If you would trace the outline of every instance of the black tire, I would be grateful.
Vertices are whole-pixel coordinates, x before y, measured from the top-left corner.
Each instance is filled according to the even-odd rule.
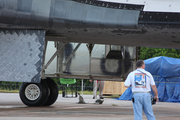
[[[55,81],[49,78],[48,78],[45,80],[43,81],[46,82],[47,86],[48,84],[49,90],[50,91],[47,101],[42,105],[45,106],[50,106],[51,105],[57,100],[59,92],[57,84],[54,82]]]
[[[38,105],[40,106],[44,106],[47,101],[48,101],[50,94],[50,87],[49,86],[45,80],[41,80],[41,84],[43,84],[45,90],[47,91],[44,97],[44,100]]]
[[[40,106],[46,99],[48,93],[48,89],[47,86],[43,85],[45,84],[39,83],[24,83],[26,82],[22,83],[20,89],[19,93],[21,101],[26,105],[29,106]],[[29,90],[29,89],[37,92],[38,95],[34,97],[38,97],[36,98],[32,98],[32,96],[27,96],[31,94]],[[33,89],[30,89],[31,88]]]

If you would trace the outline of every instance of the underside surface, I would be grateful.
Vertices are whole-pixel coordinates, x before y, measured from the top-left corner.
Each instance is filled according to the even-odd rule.
[[[44,36],[45,32],[44,31],[22,30],[0,30],[0,62],[0,81],[9,81],[28,82],[40,82],[41,78],[41,73],[42,63],[44,44]]]
[[[180,41],[180,17],[179,8],[175,6],[175,1],[171,2],[163,1],[158,2],[153,0],[145,1],[147,4],[142,3],[140,4],[135,4],[135,1],[130,1],[122,2],[115,2],[107,0],[103,1],[93,0],[27,0],[29,1],[21,0],[0,0],[0,28],[11,29],[42,29],[46,31],[46,39],[51,40],[58,40],[62,42],[79,42],[84,43],[105,44],[109,44],[131,46],[157,47],[166,48],[174,48],[179,49]],[[162,9],[158,9],[157,7],[161,2],[163,5]],[[173,7],[171,10],[164,5],[171,7],[171,3]],[[156,6],[152,6],[153,2],[157,4]],[[172,9],[176,7],[176,10]],[[58,37],[62,39],[56,38]]]
[[[149,47],[166,48],[172,48],[179,49],[180,47],[180,30],[177,28],[162,28],[162,29],[154,27],[155,28],[130,29],[92,29],[65,29],[60,32],[59,36],[66,36],[64,37],[50,36],[46,36],[46,39],[49,40],[58,40],[62,42],[78,42],[85,43],[104,44],[116,45],[133,46]]]

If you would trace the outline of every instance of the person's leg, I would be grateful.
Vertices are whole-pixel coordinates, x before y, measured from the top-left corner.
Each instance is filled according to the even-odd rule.
[[[104,81],[98,81],[99,85],[99,97],[102,98],[103,98],[103,91],[104,85]]]
[[[151,101],[151,94],[149,93],[145,93],[143,97],[144,107],[143,105],[143,110],[148,120],[156,120],[156,119],[153,112]]]
[[[142,120],[142,109],[143,105],[142,104],[142,100],[141,93],[135,93],[134,96],[133,111],[134,109],[134,120]]]
[[[97,96],[97,80],[94,80],[93,87],[93,98],[94,100]]]
[[[100,83],[97,79],[97,91],[99,87],[99,93],[100,91]]]

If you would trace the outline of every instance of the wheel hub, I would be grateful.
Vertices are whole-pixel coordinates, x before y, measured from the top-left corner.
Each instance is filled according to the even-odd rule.
[[[39,87],[35,84],[31,84],[27,86],[25,90],[25,94],[26,98],[30,100],[34,100],[38,99],[40,95],[40,91]]]

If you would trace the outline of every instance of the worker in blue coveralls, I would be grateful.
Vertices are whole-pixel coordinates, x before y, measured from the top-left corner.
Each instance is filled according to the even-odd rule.
[[[129,74],[124,84],[126,88],[131,86],[131,87],[133,94],[132,100],[133,102],[134,116],[134,120],[142,120],[142,110],[143,110],[148,120],[156,120],[156,119],[153,112],[151,101],[151,93],[150,95],[151,88],[151,86],[154,93],[155,94],[154,99],[156,99],[156,103],[158,100],[158,93],[154,80],[152,76],[148,71],[144,70],[145,68],[145,64],[143,60],[138,60],[136,64],[137,68],[136,70],[130,73]]]

